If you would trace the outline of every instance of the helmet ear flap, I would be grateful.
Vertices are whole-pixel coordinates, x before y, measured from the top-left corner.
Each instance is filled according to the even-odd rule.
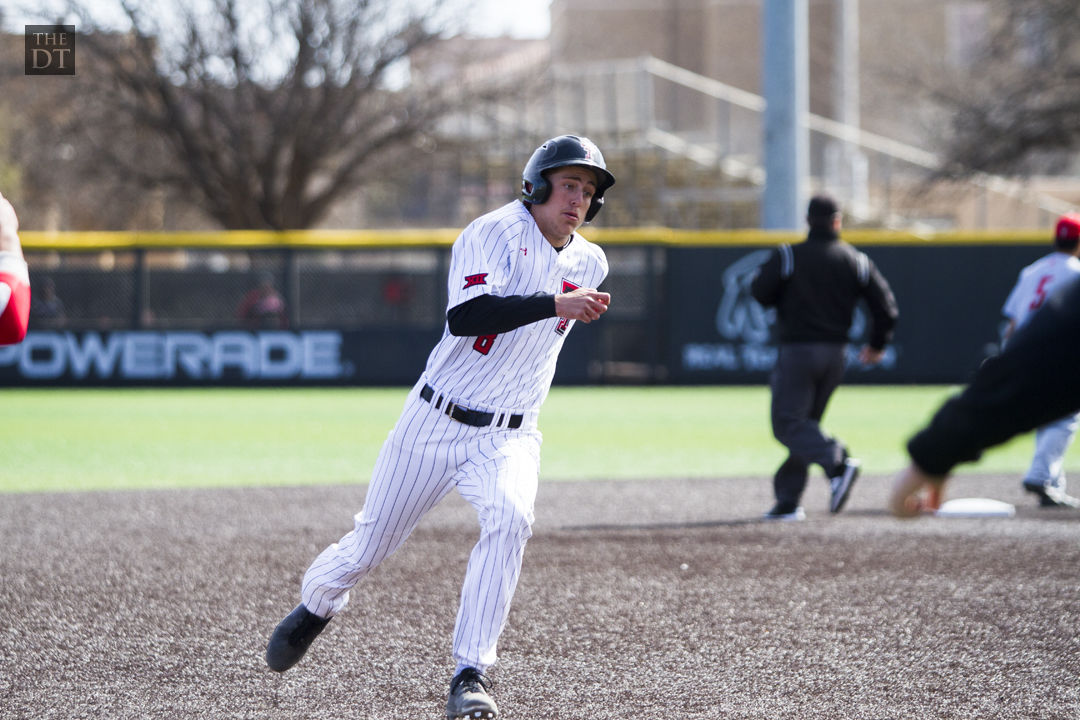
[[[596,215],[602,208],[604,203],[604,199],[602,195],[592,197],[590,206],[586,214],[585,219],[586,223],[591,222]]]
[[[550,195],[551,190],[551,186],[542,173],[537,172],[528,177],[523,178],[522,183],[522,199],[526,202],[538,205],[546,202]]]

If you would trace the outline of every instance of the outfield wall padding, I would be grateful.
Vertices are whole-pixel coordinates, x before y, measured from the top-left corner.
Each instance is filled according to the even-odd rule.
[[[52,235],[28,233],[25,241],[34,289],[52,279],[68,310],[64,319],[33,318],[25,344],[0,349],[0,386],[89,385],[411,385],[443,329],[450,231],[400,232],[245,233],[162,235],[103,233]],[[747,287],[754,270],[778,242],[799,242],[799,234],[750,231],[715,233],[643,228],[589,232],[607,251],[612,271],[602,288],[613,294],[611,310],[597,322],[576,327],[569,336],[555,377],[558,384],[757,384],[766,382],[775,357],[773,315],[751,299]],[[895,289],[901,318],[882,365],[868,369],[851,362],[848,383],[962,383],[998,347],[1002,305],[1021,268],[1051,250],[1043,233],[955,234],[927,239],[903,233],[854,231],[843,235],[872,258]],[[237,324],[233,308],[255,277],[268,273],[277,280],[291,304],[288,328],[252,329]],[[867,313],[860,307],[852,333],[851,360],[867,336]]]
[[[868,337],[868,312],[860,303],[852,331],[847,381],[878,383],[963,383],[988,355],[997,351],[1002,321],[1000,310],[1021,268],[1046,252],[1047,248],[1019,245],[918,247],[882,245],[864,249],[891,284],[900,309],[900,319],[882,365],[865,369],[853,361],[859,347]],[[668,252],[667,328],[665,363],[672,383],[764,383],[775,358],[775,311],[766,311],[750,297],[748,286],[754,269],[768,256],[768,248],[719,248],[673,249]]]

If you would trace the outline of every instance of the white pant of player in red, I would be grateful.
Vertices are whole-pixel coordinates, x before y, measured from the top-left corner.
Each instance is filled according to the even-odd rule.
[[[401,546],[423,516],[453,488],[477,510],[481,536],[471,553],[463,585],[453,640],[453,654],[459,666],[473,666],[482,672],[495,663],[497,640],[505,624],[519,576],[525,545],[531,534],[538,481],[541,435],[536,428],[537,413],[527,413],[520,429],[469,426],[452,419],[418,395],[426,380],[422,378],[408,395],[402,414],[380,451],[361,512],[354,517],[354,529],[324,551],[313,561],[302,582],[302,602],[312,612],[326,619],[341,611],[348,602],[350,589]]]
[[[1035,449],[1031,464],[1024,478],[1025,484],[1038,485],[1066,492],[1066,483],[1064,469],[1064,457],[1080,425],[1080,414],[1075,414],[1038,428],[1035,435]]]

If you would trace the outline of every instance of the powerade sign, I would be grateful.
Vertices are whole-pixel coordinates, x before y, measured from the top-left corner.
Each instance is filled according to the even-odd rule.
[[[347,382],[355,372],[355,364],[344,357],[345,339],[340,331],[314,331],[300,332],[278,331],[242,332],[235,331],[203,332],[176,331],[68,332],[32,331],[21,344],[0,347],[0,383],[8,385],[56,384],[214,384],[307,382],[312,383]]]

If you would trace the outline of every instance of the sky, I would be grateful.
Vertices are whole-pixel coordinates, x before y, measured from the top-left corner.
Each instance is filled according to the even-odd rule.
[[[481,36],[492,36],[507,35],[520,38],[531,38],[546,37],[550,31],[549,0],[532,0],[528,2],[520,2],[508,0],[473,0],[476,10],[465,20],[471,33]],[[10,31],[20,31],[26,20],[17,9],[4,11],[4,23]],[[86,5],[92,8],[97,5],[105,7],[115,7],[117,2],[108,0],[83,0]],[[46,0],[39,5],[48,7],[51,3]]]
[[[479,0],[477,4],[478,8],[475,19],[469,22],[475,33],[482,36],[491,36],[508,35],[521,38],[547,37],[550,29],[549,1],[511,2],[507,0]]]

